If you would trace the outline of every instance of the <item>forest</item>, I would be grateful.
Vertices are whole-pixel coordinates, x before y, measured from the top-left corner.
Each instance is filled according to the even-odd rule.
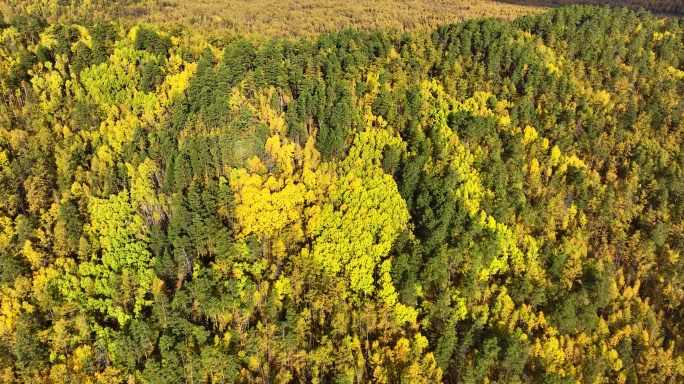
[[[368,32],[380,31],[405,32],[419,30],[433,30],[441,25],[475,18],[492,17],[509,20],[525,15],[539,13],[554,7],[576,4],[625,7],[635,10],[643,8],[659,16],[684,16],[684,0],[354,0],[143,0],[0,0],[0,13],[9,19],[29,13],[37,15],[51,23],[64,23],[75,22],[81,24],[104,20],[114,21],[121,27],[128,29],[140,23],[151,24],[165,30],[185,28],[210,40],[236,34],[256,42],[272,37],[294,39],[304,38],[315,39],[321,34],[352,28]]]
[[[296,39],[248,37],[238,33],[208,36],[185,27],[45,14],[38,6],[0,19],[0,383],[578,383],[671,384],[684,382],[684,54],[684,18],[658,16],[642,9],[574,5],[507,19],[479,18],[409,30],[349,28]]]

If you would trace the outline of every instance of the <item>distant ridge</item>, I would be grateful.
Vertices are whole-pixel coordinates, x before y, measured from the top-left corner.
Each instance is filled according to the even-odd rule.
[[[626,7],[635,10],[643,8],[655,14],[684,15],[684,0],[497,0],[504,3],[523,6],[546,7],[552,8],[571,5],[575,4],[580,5],[606,5],[618,7]]]

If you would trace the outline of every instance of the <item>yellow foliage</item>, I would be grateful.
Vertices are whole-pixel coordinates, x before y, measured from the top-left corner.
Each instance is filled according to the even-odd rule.
[[[260,175],[247,173],[243,168],[232,177],[231,183],[235,196],[235,215],[239,238],[244,238],[254,234],[260,239],[269,238],[281,233],[286,227],[290,227],[294,230],[293,234],[298,234],[294,241],[303,237],[302,211],[304,207],[306,188],[303,184],[287,180],[283,186],[271,175],[265,182]]]
[[[5,286],[0,288],[0,337],[5,340],[13,340],[14,329],[19,316],[22,312],[23,305],[20,294],[15,289]]]
[[[598,103],[602,104],[604,106],[608,105],[610,101],[610,94],[604,90],[600,90],[594,94],[594,100]]]
[[[522,140],[524,145],[528,145],[535,141],[537,139],[538,135],[538,134],[534,127],[528,125],[524,128],[523,135],[523,140]]]
[[[668,74],[676,79],[680,80],[684,79],[684,71],[678,69],[673,67],[674,66],[668,66],[666,70],[667,70]]]
[[[31,266],[34,270],[44,266],[46,257],[41,251],[34,248],[33,244],[30,240],[26,240],[26,241],[21,251],[21,253],[27,260]]]
[[[559,164],[562,155],[560,150],[557,145],[552,148],[550,159],[552,166],[556,166]]]
[[[195,74],[197,63],[186,63],[177,55],[171,55],[167,61],[167,68],[170,68],[171,73],[167,74],[164,83],[160,86],[159,97],[160,106],[170,107],[177,98],[182,97],[189,86],[190,79]],[[183,69],[180,71],[181,65]],[[173,73],[175,71],[178,73]]]
[[[0,216],[0,253],[5,254],[9,248],[12,244],[16,231],[13,223],[11,219],[4,216]]]
[[[275,288],[277,293],[280,300],[283,300],[285,296],[288,296],[292,294],[292,292],[291,283],[289,278],[284,276],[282,276],[275,282],[274,288]]]
[[[542,359],[544,361],[547,373],[558,372],[561,377],[565,376],[564,374],[560,374],[560,372],[566,359],[565,355],[558,337],[548,337],[546,336],[541,339],[537,338],[531,352],[532,356]]]
[[[247,160],[247,162],[250,172],[254,174],[260,174],[266,172],[266,169],[261,160],[256,156],[253,157]]]
[[[289,143],[285,140],[281,141],[281,137],[277,134],[268,138],[265,145],[265,151],[271,163],[275,164],[278,173],[282,173],[282,177],[291,177],[294,171],[294,161],[295,143]]]
[[[144,202],[152,205],[157,203],[153,181],[155,174],[159,171],[155,162],[149,158],[145,158],[145,160],[138,165],[137,169],[128,163],[125,164],[131,179],[130,196],[131,194],[131,203],[135,208]]]

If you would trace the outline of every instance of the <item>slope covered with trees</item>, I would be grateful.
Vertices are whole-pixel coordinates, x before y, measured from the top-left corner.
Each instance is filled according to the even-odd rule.
[[[1,382],[270,383],[306,382],[319,383],[517,383],[675,383],[684,381],[684,153],[680,147],[684,133],[684,19],[659,19],[644,11],[573,6],[506,22],[483,18],[412,33],[340,31],[301,41],[228,39],[210,42],[195,34],[167,33],[143,24],[128,28],[109,22],[50,23],[31,13],[0,22],[0,378]]]
[[[625,7],[636,10],[642,8],[660,14],[675,14],[680,16],[684,14],[684,1],[680,0],[501,0],[502,2],[513,5],[521,5],[539,7],[555,7],[573,5],[595,5]]]
[[[543,7],[527,4],[508,3],[495,0],[443,0],[439,1],[419,0],[359,0],[352,2],[341,0],[217,0],[213,1],[185,0],[98,0],[81,1],[61,0],[0,0],[0,11],[9,18],[29,12],[39,14],[51,22],[67,22],[85,19],[108,20],[129,25],[140,22],[151,23],[165,29],[186,28],[204,35],[221,37],[228,33],[237,33],[256,39],[267,37],[289,38],[314,37],[321,33],[351,28],[369,31],[377,29],[399,31],[435,28],[439,25],[472,18],[489,16],[510,19],[523,15],[543,11]]]
[[[510,20],[523,15],[535,14],[551,8],[576,4],[625,7],[635,10],[642,8],[660,15],[680,17],[684,15],[684,0],[439,0],[357,0],[352,2],[341,0],[217,0],[209,1],[183,0],[0,0],[0,13],[10,18],[28,13],[39,14],[48,21],[66,23],[92,19],[114,21],[129,27],[136,23],[151,23],[163,29],[170,30],[184,28],[208,37],[222,38],[227,34],[239,34],[255,39],[272,37],[296,39],[304,37],[315,38],[318,34],[351,28],[367,31],[381,30],[398,32],[436,29],[439,25],[482,17],[493,17]]]

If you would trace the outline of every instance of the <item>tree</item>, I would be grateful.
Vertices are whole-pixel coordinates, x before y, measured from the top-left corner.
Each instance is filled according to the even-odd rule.
[[[92,238],[91,242],[97,242],[102,250],[91,256],[90,260],[82,263],[79,267],[79,276],[84,282],[81,294],[86,308],[105,314],[114,319],[121,325],[128,323],[131,319],[140,315],[143,309],[152,303],[149,296],[154,280],[154,270],[155,258],[148,249],[149,240],[146,234],[142,219],[135,213],[135,209],[131,204],[128,190],[104,199],[92,198],[89,204],[90,221],[89,234]]]

